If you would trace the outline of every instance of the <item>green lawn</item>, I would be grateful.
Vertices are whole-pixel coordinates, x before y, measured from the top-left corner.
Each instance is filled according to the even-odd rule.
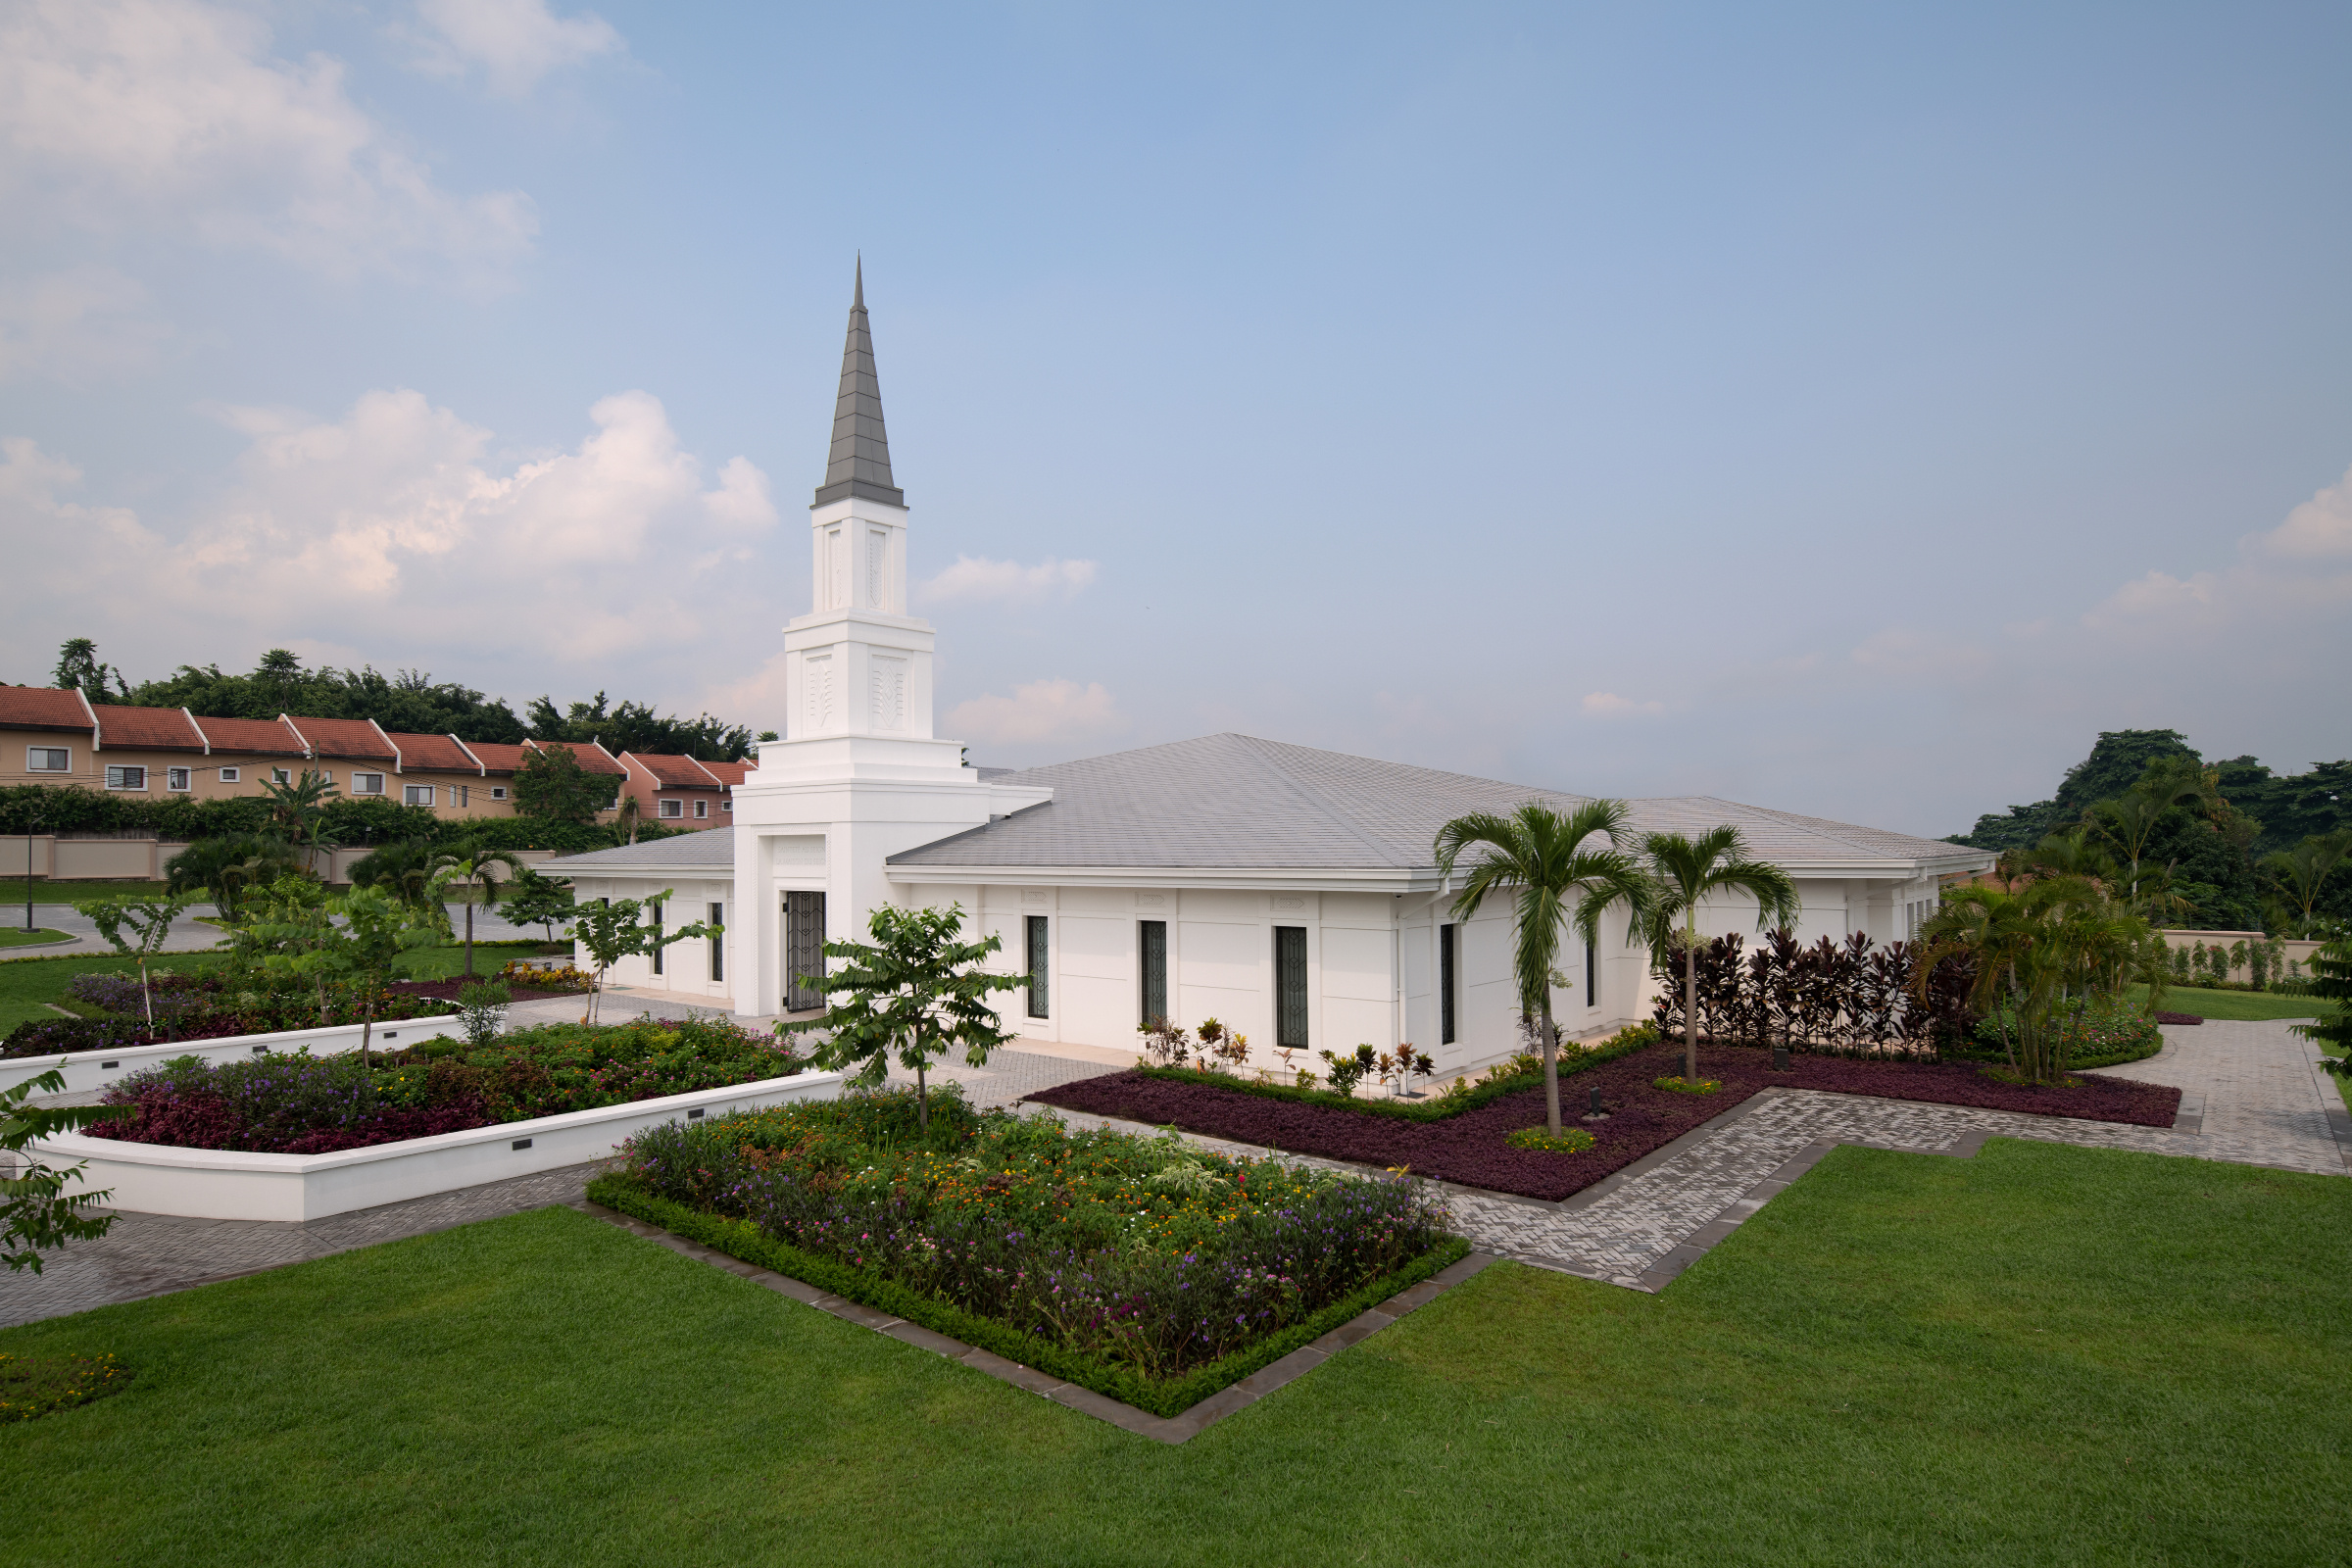
[[[55,882],[37,876],[31,882],[31,898],[35,904],[70,904],[82,902],[159,899],[166,896],[164,882],[143,880],[79,880]],[[0,909],[13,901],[21,913],[26,899],[26,878],[20,876],[0,878]]]
[[[0,1335],[0,1349],[28,1353],[115,1350],[138,1369],[126,1394],[0,1432],[1,1536],[11,1561],[226,1563],[723,1563],[2263,1562],[2340,1561],[2352,1370],[2352,1182],[2147,1155],[1994,1140],[1972,1161],[1841,1148],[1657,1298],[1503,1264],[1177,1449],[1149,1443],[567,1211],[547,1210]]]
[[[20,925],[0,926],[0,949],[63,941],[67,939],[67,934],[53,929],[41,928],[28,932]]]
[[[2226,1020],[2302,1019],[2316,1017],[2325,1004],[2316,998],[2285,996],[2268,992],[2230,991],[2189,986],[2170,985],[2158,1005],[2162,1009]],[[2132,986],[2126,990],[2132,1001],[2146,1005],[2146,987]]]

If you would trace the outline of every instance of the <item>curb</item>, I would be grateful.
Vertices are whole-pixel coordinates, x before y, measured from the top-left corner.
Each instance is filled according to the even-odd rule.
[[[1497,1260],[1494,1255],[1477,1250],[1298,1349],[1170,1417],[1155,1415],[803,1282],[757,1266],[593,1201],[580,1200],[569,1206],[695,1261],[709,1264],[847,1321],[958,1362],[974,1370],[1133,1433],[1171,1445],[1184,1443],[1206,1428],[1287,1385],[1344,1349],[1470,1278]]]

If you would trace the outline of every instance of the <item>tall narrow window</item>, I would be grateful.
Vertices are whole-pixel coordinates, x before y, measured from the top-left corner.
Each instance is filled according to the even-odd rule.
[[[1139,922],[1139,947],[1141,987],[1140,1014],[1143,1024],[1152,1025],[1167,1016],[1167,926],[1165,921],[1147,920]]]
[[[1026,936],[1027,1012],[1029,1017],[1044,1018],[1049,1017],[1049,916],[1033,915],[1025,919]]]
[[[825,941],[826,896],[823,892],[796,892],[785,894],[785,1011],[800,1011],[823,1008],[826,997],[820,985],[825,969],[822,948]]]
[[[1282,1048],[1304,1048],[1308,1043],[1308,993],[1306,929],[1302,927],[1277,926],[1273,928],[1275,953],[1276,1045]]]
[[[651,973],[659,977],[664,973],[664,956],[661,941],[663,923],[663,906],[659,902],[648,905],[650,921],[654,934],[654,942],[651,953]]]
[[[1588,1008],[1598,1007],[1600,1004],[1597,989],[1597,972],[1596,948],[1588,942],[1585,946],[1585,984]]]
[[[717,933],[707,939],[709,978],[713,983],[724,981],[724,964],[723,903],[713,902],[708,905],[708,922]]]
[[[1444,923],[1439,930],[1439,979],[1440,1032],[1441,1044],[1453,1044],[1456,1038],[1455,994],[1457,926]]]

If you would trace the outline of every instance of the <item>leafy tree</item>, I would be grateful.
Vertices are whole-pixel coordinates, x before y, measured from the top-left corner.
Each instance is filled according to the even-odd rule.
[[[546,695],[534,700],[526,710],[532,737],[544,741],[598,742],[615,754],[625,750],[650,755],[684,755],[704,760],[746,760],[752,757],[752,736],[748,726],[731,726],[706,713],[693,720],[658,715],[649,706],[625,701],[609,710],[607,695],[600,691],[592,702],[574,702],[561,714]]]
[[[492,874],[493,867],[503,866],[513,873],[521,872],[524,863],[510,852],[488,846],[477,836],[466,836],[436,853],[428,863],[436,909],[450,885],[466,886],[464,945],[464,978],[467,981],[474,979],[473,955],[474,887],[478,884],[482,902],[495,903],[497,879]]]
[[[454,733],[464,740],[514,744],[525,738],[522,723],[506,703],[455,682],[435,682],[424,672],[403,669],[389,677],[370,666],[353,670],[304,668],[296,655],[280,648],[268,653],[250,675],[227,674],[217,665],[180,665],[172,676],[131,689],[127,700],[146,706],[184,707],[199,714],[268,719],[284,712],[317,717],[372,719],[393,732]]]
[[[232,921],[240,917],[244,894],[300,869],[301,857],[284,841],[245,832],[200,838],[167,862],[167,892],[177,895],[208,894],[221,918]]]
[[[2295,910],[2295,929],[2300,933],[2314,929],[2316,907],[2330,877],[2352,853],[2352,829],[2309,837],[2290,851],[2275,852],[2261,859],[2260,868],[2275,888]]]
[[[1753,896],[1759,906],[1758,931],[1795,926],[1802,910],[1794,883],[1776,865],[1751,858],[1738,829],[1722,824],[1693,838],[1678,833],[1651,833],[1642,840],[1646,891],[1635,905],[1656,967],[1668,971],[1674,955],[1681,954],[1685,984],[1686,1048],[1682,1070],[1687,1079],[1697,1080],[1695,961],[1702,943],[1696,928],[1696,909],[1710,895],[1736,891]]]
[[[427,960],[424,950],[440,946],[444,936],[438,919],[403,904],[379,887],[354,888],[344,896],[327,898],[318,908],[327,918],[318,919],[306,908],[299,919],[261,926],[255,933],[266,947],[261,965],[267,970],[311,979],[323,1000],[324,982],[330,978],[355,982],[363,1006],[362,1062],[369,1061],[373,1013],[384,987],[395,972],[418,970]]]
[[[884,1082],[892,1055],[917,1078],[918,1125],[927,1129],[927,1069],[949,1048],[961,1046],[967,1065],[984,1066],[991,1053],[1016,1037],[987,999],[991,993],[1019,989],[1028,977],[986,970],[981,965],[1002,948],[1001,939],[992,935],[978,942],[962,941],[963,913],[959,905],[945,910],[877,906],[869,921],[871,944],[846,940],[827,943],[822,952],[842,965],[812,980],[829,995],[839,997],[820,1019],[776,1028],[830,1031],[815,1053],[817,1063],[829,1069],[859,1066],[854,1082],[870,1088]]]
[[[120,671],[96,659],[96,644],[90,638],[73,638],[63,644],[53,677],[56,688],[79,690],[90,703],[107,703],[127,700],[127,688]],[[111,675],[117,690],[111,695],[106,684]]]
[[[1441,878],[1450,878],[1465,853],[1478,851],[1451,909],[1457,920],[1468,921],[1490,894],[1506,892],[1513,897],[1515,925],[1514,966],[1522,1014],[1540,1018],[1549,1132],[1561,1132],[1556,1061],[1558,1038],[1549,997],[1563,929],[1573,924],[1587,943],[1597,943],[1600,916],[1607,906],[1622,900],[1641,911],[1647,889],[1635,862],[1621,848],[1627,809],[1622,802],[1603,800],[1585,804],[1566,815],[1532,802],[1510,814],[1470,813],[1444,824],[1433,845]],[[1587,848],[1595,839],[1607,847]]]
[[[327,808],[339,795],[338,789],[320,772],[307,767],[292,781],[284,783],[265,779],[260,786],[272,822],[278,826],[284,838],[304,854],[306,868],[316,873],[318,852],[335,848],[339,840],[327,825]]]
[[[606,972],[623,957],[652,955],[683,939],[716,937],[724,928],[705,921],[676,927],[653,923],[645,917],[649,910],[666,905],[675,890],[665,889],[646,900],[602,899],[574,906],[574,925],[564,934],[587,951],[593,966],[590,1008],[592,1022],[601,1015],[601,994]]]
[[[353,886],[380,888],[402,903],[417,908],[432,908],[436,849],[429,840],[418,838],[390,843],[354,862],[348,871]]]
[[[66,1196],[67,1183],[78,1179],[87,1161],[52,1168],[25,1151],[34,1141],[78,1129],[92,1122],[128,1116],[134,1107],[122,1105],[34,1105],[30,1097],[63,1093],[66,1082],[63,1072],[53,1069],[0,1092],[0,1148],[22,1164],[18,1174],[0,1179],[0,1254],[13,1272],[28,1267],[37,1275],[44,1268],[40,1252],[75,1240],[94,1240],[106,1235],[116,1216],[85,1212],[110,1195],[110,1189]]]
[[[1923,993],[1931,973],[1948,957],[1964,956],[1971,960],[1972,1004],[1997,1021],[2012,1067],[2034,1083],[2046,1083],[2065,1074],[2065,1034],[2058,1011],[2064,1003],[2117,993],[2130,978],[2148,984],[2151,1004],[2161,998],[2171,970],[2161,938],[2138,916],[2084,878],[2068,876],[2034,881],[2013,893],[1982,884],[1946,890],[1940,911],[1922,928],[1915,984]]]
[[[169,895],[163,900],[75,903],[75,912],[93,921],[99,933],[118,953],[134,957],[140,974],[143,1007],[148,1024],[153,1024],[152,1003],[147,961],[162,952],[175,918],[195,900],[188,895]]]
[[[2321,1046],[2323,1067],[2340,1075],[2352,1074],[2352,928],[2337,927],[2310,957],[2311,995],[2333,1004],[2330,1011],[2314,1022],[2294,1025],[2295,1031]]]
[[[559,747],[531,750],[514,775],[513,789],[517,814],[584,825],[593,822],[598,812],[611,808],[621,781],[610,775],[590,775],[568,749]]]
[[[574,897],[568,880],[543,876],[525,863],[506,884],[501,909],[507,920],[515,925],[540,924],[552,943],[556,924],[569,918],[574,906]]]

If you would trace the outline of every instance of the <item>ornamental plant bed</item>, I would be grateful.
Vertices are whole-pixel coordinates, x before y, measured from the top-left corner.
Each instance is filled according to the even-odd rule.
[[[310,1029],[362,1022],[366,1000],[355,987],[338,982],[325,987],[323,1009],[318,993],[310,986],[246,989],[216,972],[180,973],[167,971],[153,976],[151,999],[155,1019],[148,1023],[136,974],[84,972],[67,986],[67,1001],[85,1014],[81,1017],[29,1020],[15,1027],[0,1044],[1,1059]],[[451,1014],[458,1009],[430,984],[396,983],[378,991],[372,1015],[378,1025]]]
[[[1770,1052],[1751,1048],[1701,1050],[1700,1070],[1722,1086],[1713,1094],[1671,1093],[1652,1086],[1677,1068],[1681,1048],[1669,1043],[1588,1068],[1562,1089],[1565,1125],[1586,1127],[1596,1137],[1592,1150],[1575,1154],[1510,1148],[1506,1141],[1513,1132],[1544,1124],[1542,1089],[1518,1091],[1457,1116],[1431,1124],[1379,1118],[1317,1104],[1289,1103],[1227,1089],[1131,1071],[1076,1081],[1030,1095],[1033,1102],[1306,1154],[1396,1169],[1468,1186],[1549,1200],[1565,1199],[1773,1086],[2168,1127],[2178,1114],[2179,1090],[2091,1077],[2079,1088],[2029,1088],[1992,1082],[1972,1062],[1906,1062],[1797,1054],[1787,1071],[1772,1071]],[[1589,1123],[1576,1118],[1598,1088],[1607,1119]]]
[[[1222,1160],[1168,1139],[1066,1130],[1056,1118],[971,1112],[951,1085],[933,1088],[928,1129],[918,1127],[911,1093],[867,1094],[657,1128],[630,1141],[625,1170],[590,1184],[589,1198],[777,1271],[1152,1412],[1170,1416],[1308,1343],[1464,1255],[1429,1187],[1408,1177],[1340,1177],[1266,1160]]]
[[[357,1052],[271,1054],[216,1064],[186,1056],[123,1078],[106,1091],[103,1102],[130,1107],[129,1116],[84,1128],[91,1138],[196,1149],[299,1154],[324,1153],[799,1074],[807,1063],[788,1048],[724,1021],[701,1019],[669,1024],[648,1018],[612,1025],[555,1024],[504,1034],[484,1047],[446,1038],[362,1062]]]

